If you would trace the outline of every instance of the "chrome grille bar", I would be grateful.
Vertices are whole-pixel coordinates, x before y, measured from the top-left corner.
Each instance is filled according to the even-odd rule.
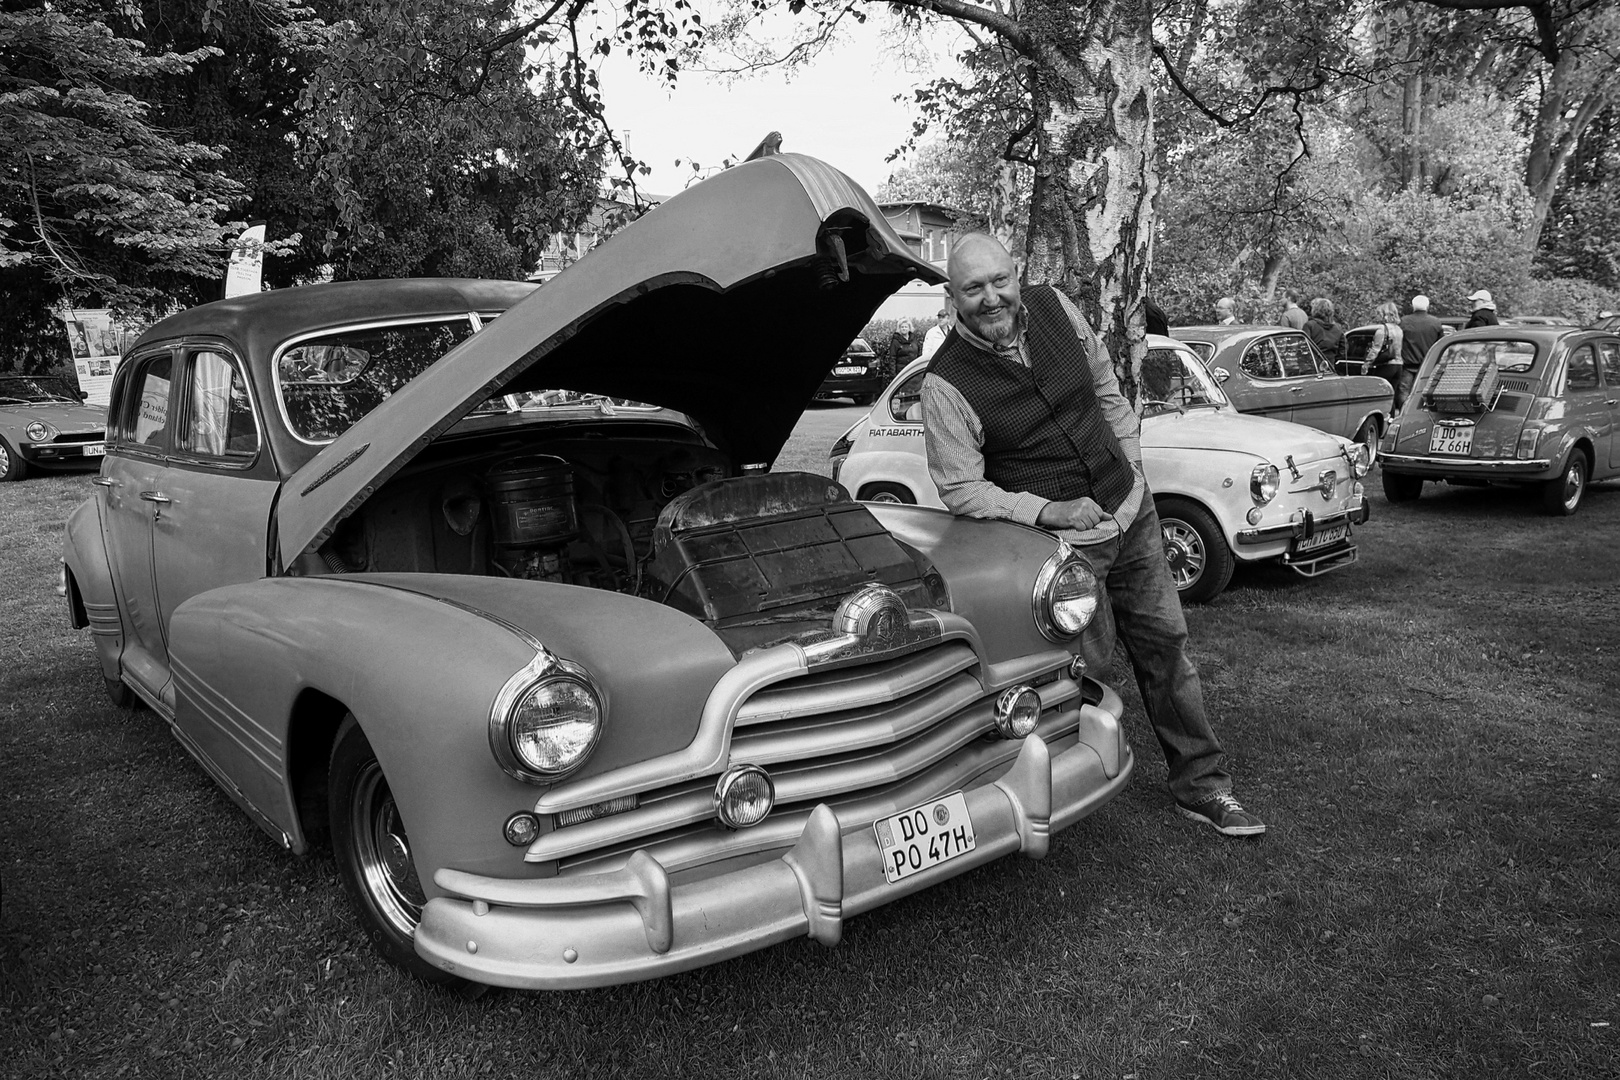
[[[979,660],[969,645],[960,641],[884,663],[839,669],[803,676],[756,692],[738,711],[734,725],[738,728],[798,716],[815,715],[890,702],[940,682],[947,677],[975,666]]]

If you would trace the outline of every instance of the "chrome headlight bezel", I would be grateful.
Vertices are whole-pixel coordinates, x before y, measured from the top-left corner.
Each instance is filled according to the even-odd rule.
[[[588,760],[599,741],[605,724],[606,702],[604,694],[582,666],[541,650],[531,662],[509,679],[497,695],[490,712],[489,739],[492,752],[501,769],[513,778],[531,784],[551,784],[573,773]],[[555,768],[544,767],[525,756],[518,746],[520,710],[544,688],[563,685],[582,692],[592,708],[591,730],[585,743],[567,761]]]
[[[1280,488],[1280,470],[1268,461],[1257,465],[1251,470],[1250,483],[1251,500],[1258,506],[1265,506],[1274,500]]]
[[[1069,642],[1080,636],[1092,620],[1101,601],[1096,578],[1089,565],[1064,542],[1060,540],[1058,548],[1046,561],[1036,577],[1032,595],[1034,620],[1042,636],[1053,642]]]
[[[52,432],[49,426],[42,422],[35,421],[28,424],[24,429],[24,433],[29,440],[34,443],[41,443],[48,442],[52,436]]]

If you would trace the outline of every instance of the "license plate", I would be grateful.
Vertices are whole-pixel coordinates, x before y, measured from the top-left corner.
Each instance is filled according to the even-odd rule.
[[[1295,546],[1296,553],[1309,551],[1329,546],[1343,540],[1348,533],[1349,526],[1345,524],[1339,524],[1319,531],[1310,537],[1300,539]]]
[[[83,450],[83,455],[87,457],[99,457],[105,455],[105,447],[104,443],[89,443],[84,445]]]
[[[865,374],[865,369],[860,367],[848,366],[841,366],[834,369],[835,374],[841,376],[857,376]]]
[[[956,792],[875,822],[874,826],[887,882],[894,883],[928,868],[948,861],[974,849],[976,841],[963,792]]]
[[[1455,427],[1436,425],[1431,431],[1430,453],[1468,455],[1471,451],[1472,437],[1475,430],[1473,426]]]

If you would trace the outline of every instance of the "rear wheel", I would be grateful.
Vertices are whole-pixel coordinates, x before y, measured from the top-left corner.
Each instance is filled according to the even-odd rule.
[[[1393,474],[1385,468],[1381,477],[1384,494],[1391,503],[1411,502],[1417,500],[1421,495],[1424,481],[1421,477]]]
[[[4,438],[0,438],[0,482],[19,480],[25,477],[27,469],[26,464],[18,453]]]
[[[463,985],[463,980],[431,965],[416,953],[412,939],[426,901],[416,870],[410,841],[383,771],[362,729],[352,715],[347,715],[339,729],[330,761],[328,806],[333,851],[344,885],[374,946],[387,960],[422,981],[451,985]]]
[[[1191,501],[1167,496],[1156,501],[1166,559],[1180,599],[1184,602],[1200,603],[1212,599],[1226,588],[1234,571],[1234,559],[1218,523],[1206,510]]]
[[[1545,483],[1542,488],[1542,500],[1545,511],[1553,516],[1570,516],[1576,512],[1584,496],[1587,482],[1588,466],[1585,455],[1579,448],[1571,451],[1563,472],[1558,478]]]
[[[915,505],[916,500],[912,492],[903,485],[885,482],[874,482],[862,486],[857,495],[858,500],[882,503]]]

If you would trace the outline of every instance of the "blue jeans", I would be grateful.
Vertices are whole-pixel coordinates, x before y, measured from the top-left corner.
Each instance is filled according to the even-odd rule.
[[[1187,631],[1182,609],[1166,562],[1159,520],[1149,491],[1137,516],[1121,538],[1076,549],[1105,587],[1107,599],[1082,637],[1082,653],[1089,659],[1110,657],[1116,636],[1126,647],[1148,719],[1167,762],[1170,794],[1182,803],[1196,803],[1233,786],[1224,764],[1224,754],[1206,716],[1199,676],[1186,651]]]

